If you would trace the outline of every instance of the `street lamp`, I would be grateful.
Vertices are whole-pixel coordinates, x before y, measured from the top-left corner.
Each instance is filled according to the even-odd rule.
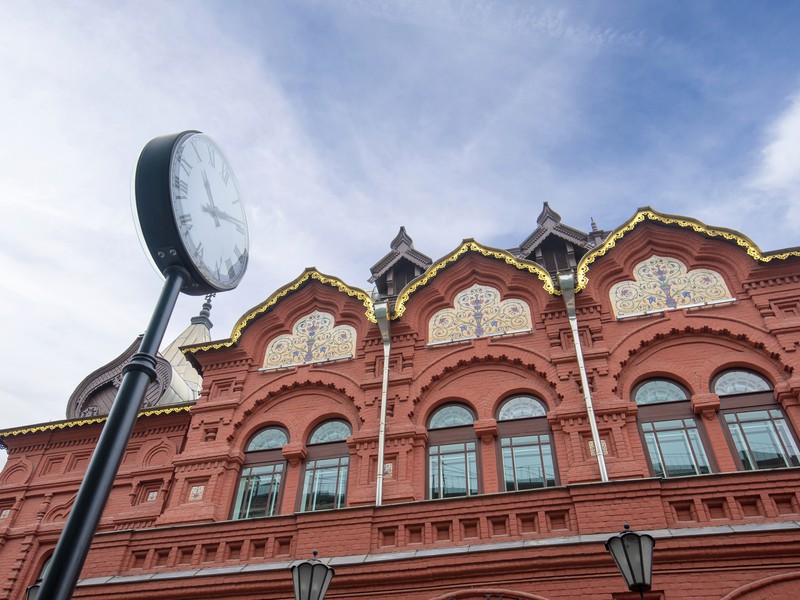
[[[639,592],[642,599],[644,599],[644,592],[651,590],[653,548],[656,542],[652,536],[645,534],[639,534],[629,530],[630,526],[626,522],[623,532],[608,539],[604,546],[611,553],[630,591]]]
[[[323,600],[334,574],[334,569],[325,564],[316,558],[318,551],[314,550],[312,559],[306,560],[291,567],[295,594],[295,600]]]

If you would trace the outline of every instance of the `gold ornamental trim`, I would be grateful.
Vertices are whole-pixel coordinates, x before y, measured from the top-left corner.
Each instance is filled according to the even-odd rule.
[[[576,292],[585,288],[588,284],[588,276],[589,266],[598,258],[604,255],[615,246],[617,242],[638,225],[646,220],[689,229],[708,236],[721,238],[735,243],[746,250],[747,254],[757,261],[768,262],[775,260],[784,260],[790,257],[800,257],[800,250],[792,250],[763,253],[756,243],[746,236],[734,230],[720,227],[709,226],[698,220],[688,217],[664,214],[658,212],[648,207],[640,208],[630,220],[612,232],[600,246],[585,255],[578,264],[577,271]]]
[[[371,323],[377,323],[371,298],[367,293],[360,289],[351,287],[335,277],[323,274],[313,268],[308,268],[297,278],[276,291],[265,301],[255,307],[238,320],[233,329],[230,338],[210,343],[204,343],[182,347],[181,351],[185,354],[193,354],[200,351],[214,350],[231,347],[237,342],[249,324],[262,314],[266,312],[285,296],[297,290],[308,281],[315,280],[325,285],[329,285],[337,290],[361,301],[365,309],[365,316]]]
[[[17,429],[0,431],[0,438],[9,437],[34,433],[67,429],[86,426],[101,423],[107,420],[107,416],[85,419],[78,419],[30,426]],[[138,413],[137,418],[163,415],[190,411],[192,405],[183,405],[171,407],[151,409],[145,410]]]
[[[455,251],[441,259],[432,266],[422,275],[408,284],[402,291],[398,297],[391,318],[393,320],[400,318],[405,311],[407,302],[412,294],[429,283],[439,272],[450,264],[456,261],[467,252],[475,252],[487,257],[503,261],[507,264],[511,265],[520,270],[527,271],[535,275],[542,281],[545,291],[553,295],[558,293],[548,272],[537,264],[523,259],[518,259],[507,251],[486,247],[472,240],[465,240]]]

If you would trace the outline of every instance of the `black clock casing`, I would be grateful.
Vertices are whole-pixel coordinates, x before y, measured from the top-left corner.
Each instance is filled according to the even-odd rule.
[[[142,150],[136,169],[134,186],[136,215],[141,236],[156,267],[162,274],[168,266],[181,266],[190,277],[181,288],[184,293],[198,295],[233,289],[238,285],[247,267],[249,247],[249,235],[244,207],[235,175],[220,148],[207,136],[196,130],[153,138]]]

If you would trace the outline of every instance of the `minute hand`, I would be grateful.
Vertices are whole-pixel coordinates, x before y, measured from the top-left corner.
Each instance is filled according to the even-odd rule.
[[[238,219],[223,211],[217,209],[216,215],[220,218],[238,225],[244,225],[243,221]]]

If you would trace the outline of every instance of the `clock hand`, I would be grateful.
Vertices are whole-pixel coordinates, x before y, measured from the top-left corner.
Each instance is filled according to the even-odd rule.
[[[245,223],[240,220],[235,218],[226,212],[218,209],[217,214],[218,217],[238,225],[242,225]]]
[[[223,219],[236,225],[237,230],[244,233],[244,221],[237,219],[226,212],[221,210],[215,206],[206,205],[202,205],[201,210],[210,214],[214,217],[216,222],[219,223],[219,219]]]
[[[216,227],[220,227],[220,222],[218,214],[219,212],[214,202],[209,182],[205,171],[202,169],[202,175],[204,184],[207,194],[209,201],[210,211],[205,206],[201,208],[206,212],[209,212],[214,219]]]

